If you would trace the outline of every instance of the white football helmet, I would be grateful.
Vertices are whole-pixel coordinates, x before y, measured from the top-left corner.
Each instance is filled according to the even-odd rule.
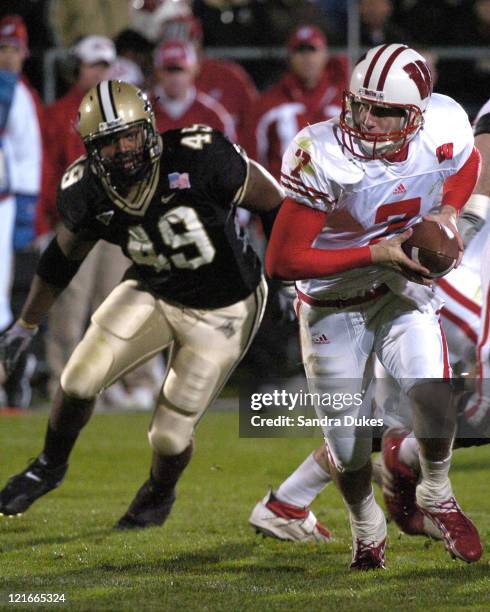
[[[391,155],[401,150],[416,134],[423,125],[424,120],[423,115],[429,103],[432,92],[432,75],[424,57],[406,45],[398,44],[385,44],[371,49],[361,58],[354,68],[350,82],[350,90],[344,92],[343,106],[340,121],[343,143],[353,154],[364,159],[376,159]],[[359,110],[365,105],[378,109],[378,113],[384,112],[380,109],[397,109],[402,110],[400,128],[394,131],[373,133],[363,130],[359,118]]]

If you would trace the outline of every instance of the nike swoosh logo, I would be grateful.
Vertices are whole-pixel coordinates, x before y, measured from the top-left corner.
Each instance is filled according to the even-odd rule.
[[[166,197],[165,196],[161,196],[161,199],[162,203],[166,204],[167,203],[177,194],[173,193]]]
[[[41,478],[40,478],[30,471],[25,474],[26,478],[27,477],[38,482],[41,482]]]

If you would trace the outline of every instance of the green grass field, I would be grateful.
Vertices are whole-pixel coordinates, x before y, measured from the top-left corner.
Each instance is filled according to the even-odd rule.
[[[164,527],[129,533],[114,532],[111,527],[123,512],[147,474],[150,453],[146,437],[148,414],[96,415],[83,434],[73,455],[67,480],[59,489],[38,502],[22,517],[0,519],[0,609],[56,609],[98,611],[173,610],[208,611],[277,610],[304,611],[329,610],[453,610],[490,608],[490,446],[455,452],[452,476],[458,499],[477,523],[486,548],[482,561],[471,566],[452,561],[440,543],[431,543],[421,538],[400,537],[394,526],[389,526],[388,570],[359,574],[349,572],[350,546],[347,517],[339,496],[331,485],[313,505],[318,517],[334,531],[334,541],[327,545],[282,543],[256,536],[246,522],[255,500],[264,495],[268,484],[276,485],[311,449],[316,440],[306,439],[251,440],[238,438],[238,417],[231,413],[209,413],[198,430],[196,455],[179,485],[175,509]],[[0,417],[1,481],[25,466],[25,461],[39,452],[44,432],[46,415]],[[67,602],[49,606],[8,604],[8,593],[64,593]]]

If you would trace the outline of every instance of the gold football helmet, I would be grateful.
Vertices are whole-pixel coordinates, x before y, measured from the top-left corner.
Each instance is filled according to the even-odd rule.
[[[121,81],[109,80],[102,81],[87,93],[80,104],[78,118],[78,128],[85,145],[94,172],[109,183],[111,187],[118,191],[125,191],[132,185],[144,179],[151,167],[161,155],[161,143],[156,129],[153,111],[146,94],[133,85]],[[127,140],[131,141],[129,145],[123,145]]]

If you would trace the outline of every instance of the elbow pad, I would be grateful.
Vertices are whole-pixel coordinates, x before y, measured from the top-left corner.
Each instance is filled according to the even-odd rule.
[[[63,289],[67,287],[77,272],[83,260],[77,261],[68,259],[59,246],[55,236],[40,258],[36,272],[39,277],[47,283],[61,289]]]

